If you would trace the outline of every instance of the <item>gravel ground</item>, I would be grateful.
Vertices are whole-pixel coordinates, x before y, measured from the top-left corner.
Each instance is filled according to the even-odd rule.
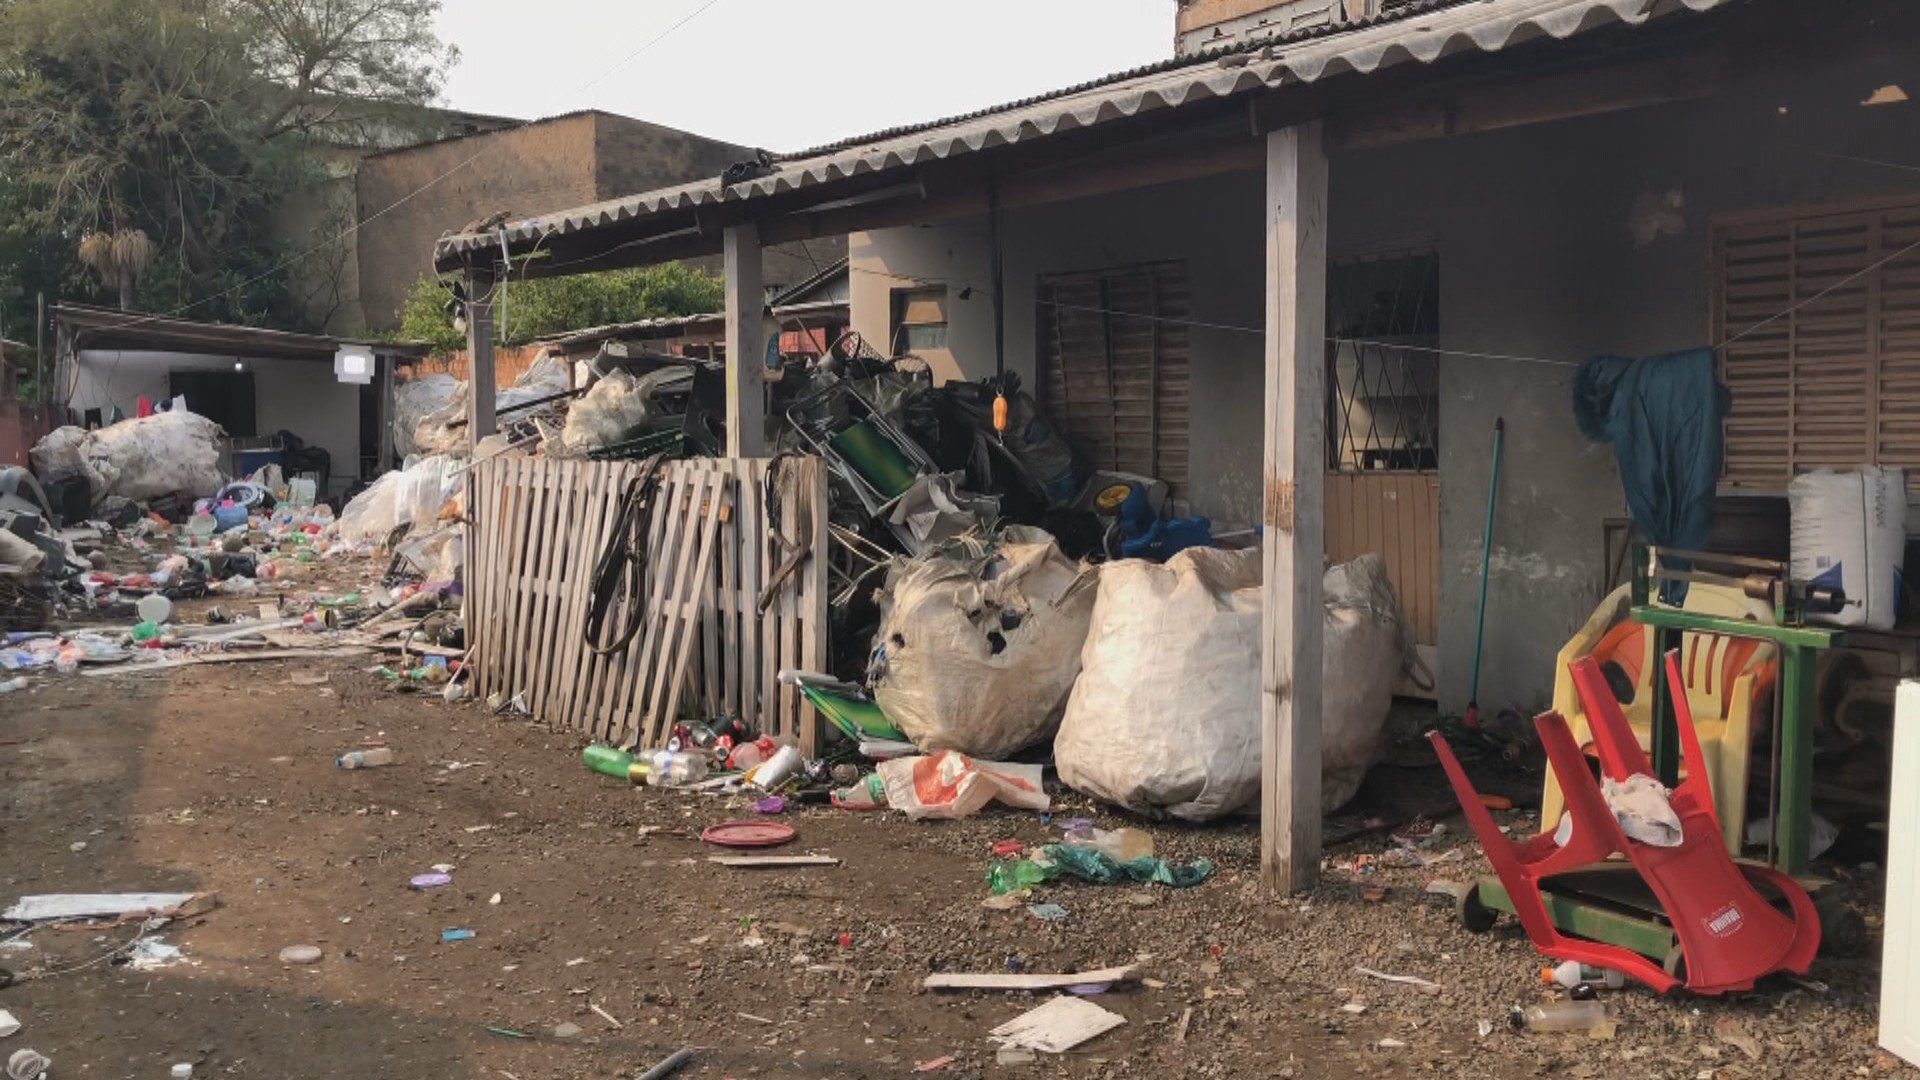
[[[1203,828],[1127,821],[1067,793],[1052,814],[1147,828],[1166,858],[1213,860],[1216,876],[1192,890],[1049,883],[1033,897],[1068,909],[1063,922],[983,907],[989,847],[999,839],[1041,844],[1059,834],[1037,814],[995,811],[955,824],[909,823],[896,814],[807,809],[788,814],[800,838],[782,853],[828,853],[844,861],[835,868],[744,872],[707,864],[699,828],[748,813],[743,800],[635,789],[581,770],[572,737],[392,689],[353,661],[207,668],[133,679],[47,678],[0,701],[0,874],[8,894],[172,888],[218,891],[220,908],[163,932],[188,959],[153,971],[105,962],[0,991],[24,1027],[0,1052],[30,1046],[55,1058],[57,1076],[162,1077],[172,1062],[195,1061],[202,1076],[628,1077],[682,1045],[702,1048],[684,1076],[897,1077],[951,1054],[931,1076],[1194,1077],[1920,1077],[1875,1048],[1877,960],[1820,960],[1806,983],[1772,980],[1753,993],[1716,1001],[1630,989],[1605,996],[1619,1022],[1611,1039],[1511,1031],[1508,1008],[1544,1000],[1535,952],[1510,920],[1484,936],[1466,933],[1431,878],[1465,879],[1486,869],[1453,817],[1425,854],[1449,859],[1430,869],[1346,868],[1393,843],[1376,830],[1333,846],[1321,885],[1302,897],[1271,899],[1257,889],[1257,826],[1247,821]],[[985,1032],[1040,1003],[1045,995],[925,992],[928,972],[1066,972],[1136,962],[1150,981],[1091,998],[1127,1022],[1068,1054],[1024,1065],[999,1065]],[[1328,823],[1331,837],[1361,832],[1370,805],[1385,815],[1445,799],[1435,768],[1380,768],[1360,808]],[[25,974],[99,960],[127,931],[37,930],[29,950],[0,950],[0,964]],[[392,768],[341,772],[331,756],[377,734],[400,755]],[[406,881],[438,862],[454,865],[452,886],[418,893]],[[289,944],[319,945],[320,964],[288,967],[275,958]],[[1433,981],[1436,993],[1357,975],[1356,966]],[[1855,894],[1876,904],[1882,882],[1869,872]],[[442,943],[447,927],[473,928],[473,940]]]

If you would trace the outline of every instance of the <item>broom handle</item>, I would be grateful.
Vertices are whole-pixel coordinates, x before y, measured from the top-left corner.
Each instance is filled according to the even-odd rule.
[[[1469,697],[1469,703],[1477,704],[1490,557],[1496,502],[1502,457],[1504,430],[1504,418],[1497,418],[1494,431],[1493,458],[1483,536],[1483,548],[1480,575],[1473,660]]]

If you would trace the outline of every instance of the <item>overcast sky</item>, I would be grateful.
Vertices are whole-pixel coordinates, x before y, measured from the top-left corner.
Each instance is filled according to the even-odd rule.
[[[533,119],[591,106],[737,143],[790,152],[890,127],[976,110],[1165,58],[1172,53],[1174,0],[608,0],[444,0],[439,33],[463,51],[445,91],[449,105],[469,111]],[[694,19],[607,75],[647,42],[697,10]]]

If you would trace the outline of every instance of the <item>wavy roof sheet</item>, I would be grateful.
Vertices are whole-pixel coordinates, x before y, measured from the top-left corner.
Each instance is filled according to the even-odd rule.
[[[1185,58],[961,118],[890,131],[776,160],[776,171],[729,187],[717,178],[652,191],[508,223],[503,229],[516,250],[540,238],[586,232],[662,213],[759,198],[964,156],[1164,110],[1346,74],[1365,74],[1404,63],[1428,64],[1461,53],[1498,51],[1540,38],[1563,39],[1609,26],[1635,26],[1682,11],[1704,12],[1734,0],[1430,0],[1359,26],[1250,43],[1238,49]],[[500,233],[448,236],[437,245],[436,260],[445,263],[467,252],[500,243]]]

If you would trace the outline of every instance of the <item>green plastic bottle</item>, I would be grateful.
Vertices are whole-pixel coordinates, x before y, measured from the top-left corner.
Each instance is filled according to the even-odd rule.
[[[996,860],[988,866],[986,877],[992,894],[1002,895],[1042,884],[1057,874],[1055,867],[1041,864],[1031,859],[1015,860]]]
[[[155,639],[161,636],[161,632],[158,626],[150,621],[143,621],[138,623],[132,628],[131,635],[132,640],[137,643],[144,642]]]
[[[629,778],[633,760],[632,755],[616,748],[595,744],[587,746],[582,752],[582,763],[592,771],[625,780]]]

